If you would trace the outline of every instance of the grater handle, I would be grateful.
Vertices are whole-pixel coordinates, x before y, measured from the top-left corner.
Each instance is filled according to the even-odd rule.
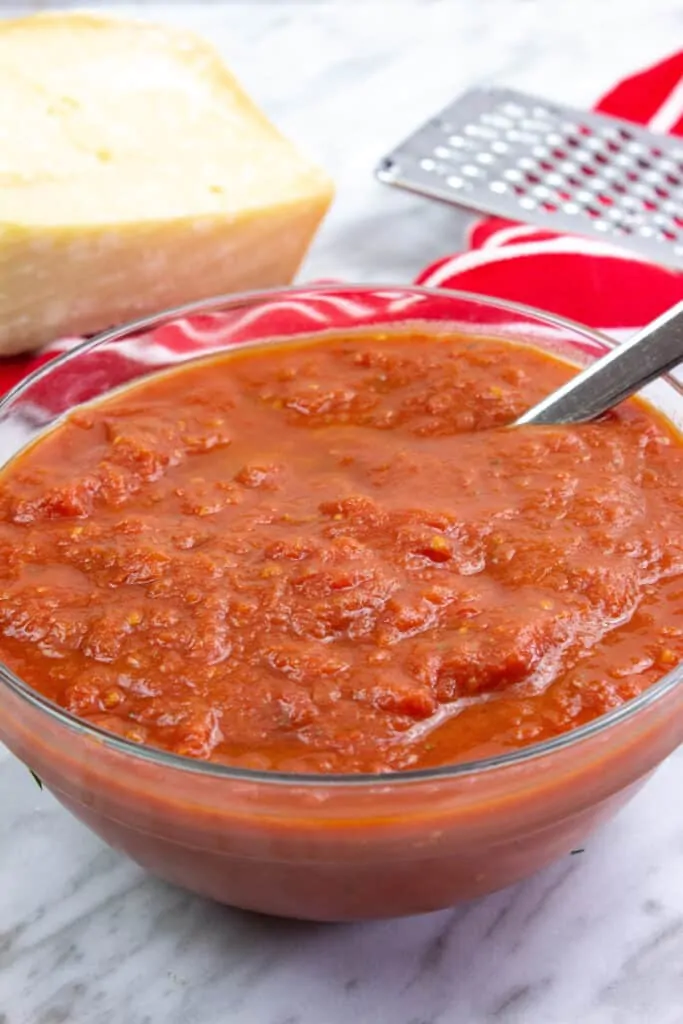
[[[515,425],[577,423],[588,421],[596,418],[683,361],[683,301],[673,307],[631,338],[588,367],[531,409],[516,421]]]

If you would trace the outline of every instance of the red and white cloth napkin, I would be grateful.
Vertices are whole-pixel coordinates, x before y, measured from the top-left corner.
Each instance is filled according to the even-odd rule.
[[[683,298],[683,273],[663,269],[602,240],[564,235],[493,217],[477,221],[468,231],[468,251],[440,259],[419,274],[416,284],[471,291],[532,305],[596,328],[619,339],[638,329]],[[595,106],[598,111],[642,124],[654,131],[683,136],[683,51],[621,82]]]
[[[620,338],[631,333],[683,298],[683,273],[660,268],[609,243],[575,236],[561,235],[497,218],[487,218],[477,221],[468,232],[468,251],[442,258],[424,270],[415,281],[421,285],[470,291],[528,304],[580,322]],[[656,131],[683,136],[683,51],[621,82],[597,104],[597,110],[643,124]],[[76,343],[76,339],[62,339],[29,357],[0,360],[0,395],[29,372]]]

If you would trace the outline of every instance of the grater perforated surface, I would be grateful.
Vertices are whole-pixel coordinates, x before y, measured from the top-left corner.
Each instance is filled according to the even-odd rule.
[[[534,224],[547,229],[596,236],[633,250],[649,259],[668,266],[683,268],[683,139],[656,134],[626,121],[565,106],[513,90],[498,87],[471,90],[411,135],[380,162],[375,173],[384,182],[477,211]]]

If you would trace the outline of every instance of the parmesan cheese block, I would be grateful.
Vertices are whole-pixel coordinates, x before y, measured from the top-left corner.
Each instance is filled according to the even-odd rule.
[[[182,31],[84,13],[54,13],[0,23],[0,354],[32,349],[59,336],[89,333],[178,304],[226,292],[285,284],[292,279],[332,198],[332,186],[327,176],[309,162],[258,111],[208,44]]]

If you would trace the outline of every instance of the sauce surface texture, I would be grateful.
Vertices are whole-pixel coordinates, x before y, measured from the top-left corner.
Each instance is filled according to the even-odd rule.
[[[372,335],[233,353],[161,375],[78,412],[9,465],[0,479],[0,656],[34,688],[86,721],[141,743],[238,767],[307,772],[381,772],[440,765],[488,756],[542,741],[591,720],[643,691],[683,657],[683,453],[679,437],[642,405],[628,403],[596,425],[503,429],[521,412],[569,377],[572,368],[537,350],[496,340]]]

